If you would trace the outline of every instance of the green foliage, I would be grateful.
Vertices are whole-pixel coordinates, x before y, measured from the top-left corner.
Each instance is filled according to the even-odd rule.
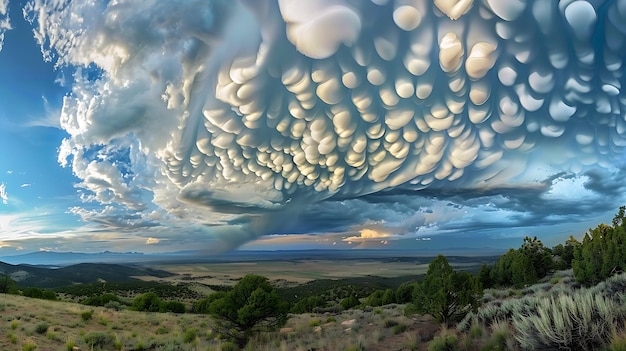
[[[183,338],[183,342],[186,343],[190,343],[194,341],[197,337],[197,330],[193,328],[192,328],[184,331]]]
[[[38,334],[45,334],[47,331],[49,327],[49,324],[45,322],[39,322],[35,327],[35,332]]]
[[[92,349],[99,349],[110,350],[115,348],[115,337],[111,334],[106,333],[102,332],[93,331],[87,333],[84,337],[84,342]]]
[[[178,301],[164,301],[159,298],[155,293],[147,293],[136,297],[133,301],[130,308],[135,311],[156,312],[164,312],[185,313],[186,309],[185,305]]]
[[[395,296],[396,302],[400,304],[408,303],[412,301],[413,295],[416,285],[415,283],[403,283],[396,289]]]
[[[290,311],[291,313],[298,314],[314,312],[316,308],[324,307],[327,305],[327,301],[322,298],[323,297],[317,296],[310,296],[301,299],[293,305]]]
[[[522,246],[517,250],[511,249],[499,258],[492,267],[482,267],[479,276],[481,281],[485,287],[498,286],[512,286],[519,288],[536,283],[540,279],[546,276],[554,267],[553,259],[550,250],[544,247],[542,242],[535,237],[525,237]]]
[[[18,292],[17,286],[15,282],[11,279],[9,275],[1,275],[0,278],[0,293],[11,294],[17,294]]]
[[[179,300],[185,298],[200,299],[203,295],[191,289],[188,285],[182,284],[175,285],[151,281],[140,281],[120,282],[110,281],[105,284],[97,283],[75,284],[55,289],[56,292],[62,293],[76,297],[91,297],[109,293],[122,296],[129,291],[139,294],[143,294],[151,292],[156,294],[159,298],[169,300]]]
[[[386,289],[382,297],[382,302],[381,300],[382,305],[386,305],[396,303],[395,294],[393,290],[391,289]]]
[[[135,311],[160,312],[164,312],[163,302],[155,293],[151,292],[136,297],[132,302],[131,309]]]
[[[88,310],[90,311],[85,311],[81,313],[81,318],[83,321],[87,321],[91,319],[92,319],[93,315],[93,310]]]
[[[211,294],[205,298],[197,301],[193,303],[192,308],[192,313],[209,314],[210,312],[209,306],[212,304],[211,303],[218,299],[222,298],[227,295],[225,291],[218,291],[218,292]]]
[[[56,295],[53,291],[49,290],[43,290],[43,294],[42,298],[48,300],[55,301],[57,300],[57,296]]]
[[[26,342],[22,347],[22,351],[32,351],[36,350],[37,346],[32,342]]]
[[[29,287],[23,290],[23,296],[33,298],[37,298],[42,299],[43,297],[43,292],[41,289],[34,287]]]
[[[257,275],[245,275],[230,291],[223,293],[208,306],[210,314],[216,319],[216,328],[218,332],[235,340],[240,347],[244,347],[251,335],[260,331],[272,331],[284,325],[287,320],[288,305],[277,293],[274,287],[268,282],[267,278]]]
[[[108,303],[113,301],[118,302],[120,302],[119,298],[117,295],[110,293],[105,293],[98,295],[89,297],[89,298],[84,299],[81,303],[86,305],[95,306],[104,306]]]
[[[360,305],[360,301],[354,296],[349,296],[342,300],[340,304],[343,309],[346,310],[351,309],[355,307]]]
[[[427,349],[429,351],[454,351],[459,349],[458,344],[458,337],[452,333],[444,330],[440,335],[434,337],[432,341],[428,344]]]
[[[407,325],[403,324],[399,324],[395,326],[394,326],[392,330],[392,333],[395,335],[403,333],[408,329]]]
[[[576,240],[573,236],[570,236],[563,246],[563,244],[559,244],[552,248],[552,254],[555,259],[555,269],[560,270],[566,270],[572,268],[572,262],[574,258],[574,252],[577,250],[581,243]]]
[[[186,309],[185,305],[181,302],[177,301],[165,301],[164,304],[165,311],[169,312],[178,313],[185,313]]]
[[[434,317],[438,322],[449,324],[462,318],[469,312],[476,309],[480,304],[483,292],[482,287],[478,279],[469,273],[465,272],[456,273],[449,264],[446,258],[442,255],[438,255],[429,265],[426,277],[423,282],[419,283],[415,290],[413,303],[419,313],[427,313]]]
[[[581,244],[575,248],[572,266],[576,280],[582,284],[589,286],[597,283],[618,272],[626,270],[626,222],[624,219],[624,211],[626,207],[622,206],[616,215],[613,220],[613,226],[609,226],[605,224],[600,224],[596,228],[592,229],[585,235]]]
[[[367,298],[365,302],[365,305],[375,307],[384,305],[383,304],[383,296],[385,292],[384,290],[376,290],[369,296]]]

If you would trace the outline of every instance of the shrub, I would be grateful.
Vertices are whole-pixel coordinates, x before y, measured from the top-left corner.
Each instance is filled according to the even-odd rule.
[[[406,331],[408,327],[404,324],[398,324],[393,327],[392,332],[395,335],[400,334]]]
[[[340,302],[341,307],[345,310],[353,308],[359,305],[360,303],[358,299],[354,296],[350,296],[345,298]]]
[[[45,334],[47,331],[50,325],[44,322],[41,322],[35,326],[35,332],[38,334]]]
[[[76,345],[74,340],[70,339],[69,338],[66,342],[65,347],[66,351],[74,351]]]
[[[393,327],[398,325],[400,323],[395,320],[391,319],[386,319],[384,322],[384,327],[387,328]]]
[[[85,311],[81,313],[81,318],[83,321],[87,321],[91,319],[92,319],[93,315],[93,310],[88,310],[90,311]]]
[[[180,313],[185,313],[186,309],[185,305],[181,302],[177,301],[166,301],[168,302],[164,302],[164,307],[167,312]]]
[[[581,290],[571,294],[565,294],[539,299],[536,311],[530,314],[513,315],[513,325],[516,331],[515,337],[523,348],[530,349],[550,348],[567,349],[598,349],[610,338],[612,329],[624,316],[622,308],[614,301],[599,293],[595,293],[589,290]]]
[[[432,341],[428,344],[427,349],[429,351],[453,351],[458,350],[458,339],[456,335],[444,329],[440,335],[434,337]]]
[[[626,335],[613,335],[608,346],[608,347],[607,351],[626,351]]]
[[[34,287],[29,287],[23,290],[23,296],[33,298],[39,298],[39,299],[43,298],[43,292],[41,289]]]
[[[162,301],[155,292],[150,292],[136,297],[133,301],[132,306],[131,304],[131,309],[135,311],[160,312],[165,311],[165,306]]]
[[[99,348],[104,349],[111,349],[115,348],[115,339],[113,335],[101,332],[88,332],[84,337],[84,341],[90,348],[95,349]]]
[[[108,309],[112,309],[118,311],[122,308],[122,304],[120,302],[116,301],[110,301],[106,303],[105,302],[104,307]]]
[[[34,343],[29,341],[22,345],[22,351],[33,351],[38,347]]]
[[[197,335],[197,330],[192,328],[192,329],[186,329],[183,335],[183,341],[186,343],[190,343],[194,341],[196,339]]]
[[[216,330],[223,335],[233,338],[241,349],[246,345],[251,335],[257,332],[274,330],[284,325],[288,318],[288,305],[282,299],[273,286],[268,282],[267,278],[257,275],[246,275],[229,291],[222,294],[209,305],[210,314],[216,319]]]

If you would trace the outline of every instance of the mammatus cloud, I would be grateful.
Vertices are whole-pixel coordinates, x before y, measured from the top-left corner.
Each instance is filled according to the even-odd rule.
[[[8,196],[6,191],[6,187],[5,183],[0,183],[0,199],[1,199],[3,204],[6,205],[8,204]]]
[[[507,196],[530,188],[547,199],[555,180],[543,181],[556,174],[589,179],[587,190],[602,191],[596,168],[612,173],[623,158],[626,141],[626,96],[623,91],[624,39],[626,35],[626,2],[573,0],[522,2],[513,0],[455,1],[373,1],[325,0],[304,3],[296,0],[260,1],[100,1],[80,2],[36,0],[25,6],[25,17],[32,22],[45,59],[76,68],[71,94],[64,99],[60,126],[71,135],[60,146],[59,162],[72,167],[86,200],[106,205],[110,212],[127,211],[144,219],[146,213],[161,210],[176,219],[205,225],[208,231],[222,231],[233,247],[262,234],[287,232],[310,220],[301,213],[330,203],[396,192],[440,199],[455,198],[469,204],[478,199],[509,206],[511,211],[536,213],[525,196]],[[74,209],[93,219],[106,216],[102,211]],[[510,189],[502,195],[490,191]]]
[[[0,52],[2,51],[4,39],[5,32],[11,29],[12,29],[10,22],[8,10],[8,0],[0,0]]]

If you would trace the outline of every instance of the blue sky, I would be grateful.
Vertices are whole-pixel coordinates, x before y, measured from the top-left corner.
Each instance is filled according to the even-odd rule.
[[[457,248],[485,249],[518,246],[524,236],[537,236],[552,246],[572,235],[580,238],[587,229],[609,221],[625,200],[626,97],[623,72],[626,31],[626,8],[621,2],[576,0],[559,2],[371,0],[265,1],[49,1],[0,0],[0,256],[40,250],[99,252],[104,250],[158,252],[197,249],[210,253],[233,249],[376,248],[436,249]]]

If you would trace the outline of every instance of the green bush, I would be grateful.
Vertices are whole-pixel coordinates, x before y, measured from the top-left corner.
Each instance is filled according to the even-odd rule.
[[[106,294],[102,294],[90,297],[82,301],[82,304],[93,306],[105,306],[107,303],[112,302],[120,302],[119,297],[114,294],[108,293],[104,293]]]
[[[96,349],[100,348],[101,349],[110,350],[115,348],[115,338],[113,335],[101,332],[92,331],[87,333],[84,337],[84,342],[92,349]]]
[[[345,298],[340,302],[341,307],[345,310],[347,310],[355,307],[359,305],[360,305],[360,301],[354,296],[349,296]]]
[[[192,328],[193,329],[188,329],[184,331],[183,338],[183,342],[186,343],[190,343],[194,341],[196,339],[197,335],[197,330]]]
[[[164,307],[167,312],[180,313],[185,313],[186,309],[185,305],[181,302],[177,301],[168,301],[164,302]]]
[[[23,290],[23,296],[33,298],[37,298],[42,299],[43,297],[43,292],[41,289],[34,287],[29,287]]]
[[[162,300],[158,297],[156,293],[150,292],[136,297],[132,302],[131,309],[135,311],[158,312],[165,312],[165,306]]]
[[[430,351],[455,351],[459,349],[458,344],[458,339],[456,335],[443,331],[441,335],[434,337],[432,341],[428,343],[427,350]]]
[[[87,321],[91,319],[92,319],[93,315],[93,310],[88,310],[90,311],[85,311],[81,313],[81,318],[83,321]]]
[[[38,323],[35,327],[35,332],[38,334],[45,334],[47,331],[50,325],[45,322],[40,322],[42,323]]]

